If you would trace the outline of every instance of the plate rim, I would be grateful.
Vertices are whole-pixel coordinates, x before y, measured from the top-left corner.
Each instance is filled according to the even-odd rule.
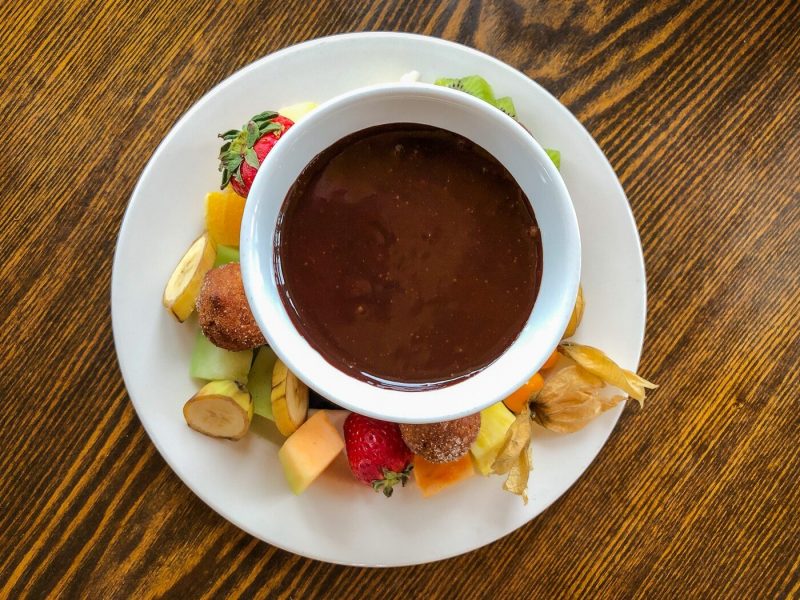
[[[197,491],[188,483],[184,473],[176,465],[140,414],[140,408],[129,390],[129,374],[120,357],[120,317],[115,309],[120,269],[120,242],[131,235],[129,227],[134,201],[164,150],[182,124],[189,119],[222,88],[248,76],[251,72],[267,61],[279,60],[294,53],[330,43],[356,38],[363,39],[416,39],[427,44],[435,44],[446,49],[457,50],[488,61],[516,77],[521,77],[551,99],[561,112],[584,132],[596,157],[611,175],[616,192],[625,200],[626,225],[633,231],[637,251],[635,257],[642,278],[641,305],[643,326],[636,342],[635,362],[638,367],[642,354],[647,317],[647,293],[646,274],[640,234],[627,196],[613,168],[595,139],[575,115],[544,87],[521,71],[489,54],[463,44],[432,36],[399,32],[376,31],[372,32],[350,32],[315,38],[287,46],[260,57],[237,70],[216,84],[192,104],[172,125],[169,131],[156,147],[140,174],[128,200],[117,235],[115,246],[110,285],[110,299],[112,318],[112,331],[116,358],[127,394],[138,418],[149,438],[169,467],[189,490],[218,515],[255,538],[286,551],[315,560],[349,566],[380,568],[432,563],[468,553],[498,541],[532,521],[566,493],[588,469],[605,446],[618,421],[624,407],[623,403],[613,416],[613,423],[602,435],[602,442],[583,470],[569,483],[560,494],[542,507],[541,511],[513,529],[485,542],[469,548],[442,553],[438,558],[423,561],[403,560],[386,564],[378,564],[336,559],[285,543],[266,539],[204,494]]]

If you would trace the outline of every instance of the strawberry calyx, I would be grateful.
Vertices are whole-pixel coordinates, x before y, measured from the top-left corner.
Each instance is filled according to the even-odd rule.
[[[399,472],[393,471],[386,468],[382,468],[382,478],[373,480],[371,483],[372,488],[377,492],[382,492],[388,498],[392,496],[393,490],[395,485],[400,484],[401,488],[405,486],[413,469],[413,465],[409,464],[405,469]]]
[[[275,111],[265,111],[254,116],[239,130],[233,129],[218,135],[224,141],[219,154],[219,169],[222,173],[221,189],[225,188],[233,177],[240,185],[244,185],[241,173],[241,166],[244,161],[257,170],[260,165],[260,161],[254,149],[254,145],[260,138],[269,133],[280,135],[284,128],[281,124],[273,121],[279,114]]]

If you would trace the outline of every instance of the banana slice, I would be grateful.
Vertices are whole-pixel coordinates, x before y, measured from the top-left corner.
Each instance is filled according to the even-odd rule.
[[[225,380],[210,382],[202,388],[191,398],[184,405],[183,411],[186,422],[193,429],[208,436],[236,440],[240,439],[247,433],[253,414],[253,404],[250,394],[244,386],[234,381]]]
[[[185,321],[192,313],[204,278],[207,272],[213,267],[216,256],[216,251],[213,243],[207,234],[203,234],[190,247],[178,264],[171,276],[165,288],[162,301],[165,307],[181,322]]]
[[[582,286],[579,286],[578,294],[576,300],[570,320],[564,333],[562,339],[570,338],[574,334],[582,319],[585,305],[582,290]]]
[[[278,359],[273,369],[272,379],[271,402],[273,417],[277,427],[282,435],[288,436],[295,432],[305,421],[308,409],[309,393],[308,387],[291,372],[282,361]]]

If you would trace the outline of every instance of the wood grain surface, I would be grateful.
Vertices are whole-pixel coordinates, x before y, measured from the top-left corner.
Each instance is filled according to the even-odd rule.
[[[153,597],[408,598],[780,598],[800,596],[800,301],[800,3],[795,1],[529,2],[503,0],[280,2],[171,2],[66,0],[46,2],[5,1],[0,8],[0,257],[0,597],[135,598]],[[413,31],[457,41],[495,55],[540,82],[578,116],[608,155],[626,190],[639,225],[648,274],[649,316],[641,372],[661,385],[642,412],[629,406],[601,454],[575,486],[541,516],[506,538],[469,554],[437,563],[387,571],[332,566],[286,553],[244,534],[209,509],[171,472],[146,435],[128,399],[114,355],[108,290],[116,236],[129,197],[142,168],[171,125],[209,88],[247,63],[284,46],[319,36],[363,30]]]

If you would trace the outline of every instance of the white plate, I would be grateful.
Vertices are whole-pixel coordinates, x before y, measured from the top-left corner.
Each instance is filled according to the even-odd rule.
[[[311,41],[274,53],[237,72],[202,98],[179,121],[152,156],[133,193],[120,232],[113,269],[112,312],[116,350],[128,392],[146,430],[168,464],[195,493],[222,516],[258,538],[295,553],[322,560],[353,565],[392,566],[422,563],[461,554],[493,541],[522,526],[561,496],[589,465],[611,433],[623,406],[610,410],[578,433],[557,436],[538,428],[535,433],[529,505],[501,490],[502,478],[473,478],[426,500],[413,485],[387,499],[352,479],[343,456],[303,495],[295,498],[286,487],[277,458],[278,434],[270,424],[255,418],[254,430],[241,442],[216,441],[188,429],[182,417],[182,405],[199,387],[187,372],[196,326],[176,323],[160,303],[164,284],[184,251],[203,228],[204,194],[218,186],[216,134],[246,121],[252,114],[304,100],[321,101],[363,85],[396,80],[406,71],[419,70],[424,81],[479,73],[491,83],[499,96],[512,96],[520,119],[544,146],[562,150],[562,174],[573,199],[580,226],[586,312],[577,339],[600,347],[627,369],[637,368],[643,339],[645,315],[645,278],[639,237],[626,197],[607,160],[586,130],[553,96],[516,70],[480,52],[442,40],[404,34],[375,33],[343,35]]]

